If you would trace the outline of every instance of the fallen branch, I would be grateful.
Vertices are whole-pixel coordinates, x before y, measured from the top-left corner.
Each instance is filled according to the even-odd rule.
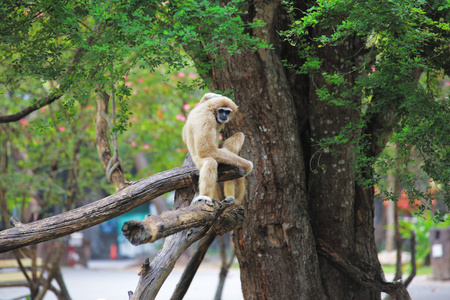
[[[322,240],[318,239],[317,242],[318,253],[322,255],[327,258],[330,262],[343,271],[354,280],[363,286],[367,287],[373,290],[383,292],[388,294],[394,297],[398,300],[409,300],[411,299],[407,291],[405,286],[400,282],[388,282],[380,280],[373,278],[369,275],[355,266],[348,260],[344,258],[337,253]]]
[[[0,253],[15,249],[32,244],[55,239],[93,226],[123,214],[161,195],[174,190],[192,185],[197,181],[198,175],[198,170],[193,166],[185,166],[159,173],[141,180],[114,194],[94,202],[70,211],[51,217],[6,230],[0,231]],[[219,181],[223,181],[235,179],[245,175],[245,171],[231,166],[219,165]]]

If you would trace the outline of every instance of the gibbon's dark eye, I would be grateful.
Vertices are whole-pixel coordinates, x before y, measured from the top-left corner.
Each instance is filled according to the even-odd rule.
[[[227,108],[219,108],[217,111],[217,119],[219,123],[226,122],[228,122],[230,113],[231,113],[231,109]]]

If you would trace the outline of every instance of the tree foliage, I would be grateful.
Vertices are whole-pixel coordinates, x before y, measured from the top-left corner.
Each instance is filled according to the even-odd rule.
[[[450,191],[450,142],[449,137],[450,105],[448,97],[449,87],[445,85],[450,74],[449,56],[450,18],[450,5],[448,1],[318,1],[310,5],[307,10],[299,12],[292,3],[285,3],[293,21],[290,29],[283,32],[284,37],[299,50],[299,54],[306,62],[300,66],[290,66],[299,72],[312,75],[317,73],[325,78],[327,85],[317,90],[320,100],[332,104],[356,110],[360,115],[358,121],[349,124],[333,137],[315,141],[323,149],[330,149],[332,145],[347,143],[353,135],[359,137],[350,145],[357,154],[354,164],[355,172],[361,174],[359,182],[369,185],[376,183],[388,168],[397,168],[412,201],[416,199],[426,200],[423,209],[430,204],[431,193],[428,187],[425,191],[418,186],[421,174],[407,168],[412,165],[420,165],[423,171],[431,177],[439,191],[447,195]],[[366,43],[357,53],[358,57],[356,65],[353,58],[341,58],[340,65],[336,65],[333,72],[323,72],[321,67],[325,62],[316,55],[321,48],[342,46],[351,47],[348,39],[353,36],[362,36]],[[385,152],[380,155],[371,151],[371,144],[375,138],[364,134],[374,116],[384,116],[385,122],[394,119],[390,132],[385,133],[399,150],[399,157],[394,157]],[[345,66],[350,67],[358,79],[352,87],[344,73],[338,71]],[[325,33],[311,41],[310,33],[313,28],[319,28]],[[398,194],[385,189],[381,186],[383,192],[393,200]],[[378,166],[373,174],[367,176],[361,171],[370,169],[374,166]]]
[[[89,170],[83,173],[83,187],[94,178],[101,178],[94,151],[95,127],[91,122],[94,116],[93,101],[101,91],[114,95],[118,108],[114,113],[113,131],[122,133],[119,153],[126,153],[125,162],[127,170],[132,171],[134,164],[132,158],[138,151],[145,151],[151,163],[151,170],[143,170],[137,176],[158,172],[179,165],[187,151],[180,138],[181,128],[189,110],[199,98],[199,93],[191,92],[203,87],[204,83],[188,65],[193,65],[181,47],[196,44],[196,51],[204,56],[215,51],[225,43],[231,53],[247,47],[255,47],[256,40],[244,33],[243,22],[236,15],[242,0],[224,7],[205,1],[186,1],[168,2],[135,0],[131,1],[66,1],[62,2],[46,1],[4,1],[0,10],[1,21],[0,26],[1,36],[0,47],[1,67],[0,84],[2,115],[12,115],[36,103],[36,112],[1,131],[8,134],[7,142],[20,152],[29,152],[27,162],[18,159],[19,169],[26,173],[30,168],[43,174],[48,171],[46,178],[34,175],[24,176],[20,172],[6,180],[11,183],[8,196],[16,199],[14,186],[23,187],[31,179],[36,190],[49,180],[52,161],[44,159],[50,157],[69,163],[70,157],[68,145],[73,146],[77,138],[82,140],[80,170]],[[58,107],[37,109],[44,103],[47,96],[60,101]],[[210,63],[205,59],[204,69],[211,69]],[[61,188],[59,192],[55,194],[61,196],[66,192]],[[32,166],[37,160],[43,163]]]

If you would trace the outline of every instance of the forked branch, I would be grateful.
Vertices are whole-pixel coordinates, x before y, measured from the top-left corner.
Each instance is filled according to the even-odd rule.
[[[25,246],[55,239],[93,226],[125,213],[155,198],[168,192],[194,184],[198,177],[198,171],[195,166],[185,166],[159,173],[141,180],[112,195],[65,213],[20,226],[0,231],[0,253],[19,248]],[[223,181],[235,179],[245,175],[245,171],[229,166],[220,166],[219,171],[219,181]]]

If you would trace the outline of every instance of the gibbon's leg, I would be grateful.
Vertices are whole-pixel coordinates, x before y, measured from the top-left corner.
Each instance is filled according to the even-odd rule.
[[[230,151],[236,154],[238,154],[240,151],[243,145],[245,138],[244,134],[241,132],[237,132],[239,133],[236,133],[229,138],[224,141],[220,146],[222,148],[228,149]]]
[[[240,178],[238,179],[224,182],[224,193],[225,199],[234,200],[240,204],[245,194],[245,178]],[[220,146],[236,154],[239,153],[243,145],[245,138],[244,133],[238,132],[223,142],[224,143]]]
[[[211,157],[203,158],[203,162],[200,170],[199,183],[199,196],[194,199],[191,203],[191,205],[201,202],[207,201],[212,202],[212,198],[214,197],[214,193],[216,189],[217,181],[217,173],[218,163]]]
[[[245,195],[246,191],[246,181],[245,177],[242,177],[235,180],[234,179],[235,185],[235,192],[234,196],[235,198],[235,202],[240,203],[242,203],[242,201]]]

